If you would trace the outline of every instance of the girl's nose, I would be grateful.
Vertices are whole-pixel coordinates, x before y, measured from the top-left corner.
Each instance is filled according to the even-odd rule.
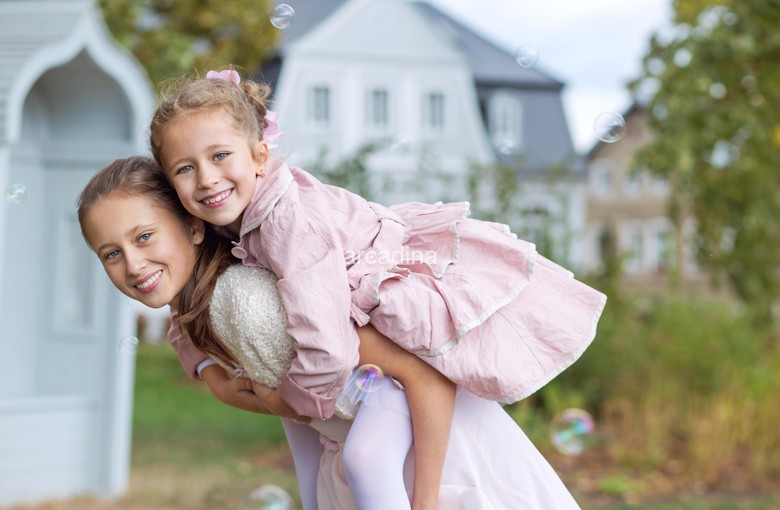
[[[141,274],[146,267],[147,263],[145,259],[139,252],[129,250],[125,252],[125,258],[127,265],[126,270],[128,274],[133,276]]]
[[[211,188],[219,182],[219,174],[214,169],[207,165],[198,169],[198,184],[200,188],[205,189]]]

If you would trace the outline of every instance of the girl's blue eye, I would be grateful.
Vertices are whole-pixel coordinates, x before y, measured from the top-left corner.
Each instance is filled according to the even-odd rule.
[[[175,175],[177,175],[182,174],[191,170],[192,170],[192,166],[188,165],[181,167],[175,171]]]
[[[119,250],[113,250],[113,251],[106,253],[104,256],[105,259],[108,260],[115,258],[119,256]]]
[[[226,152],[219,152],[221,153],[217,153],[214,157],[214,159],[218,161],[221,160],[225,159],[228,155],[228,153]]]
[[[145,233],[138,237],[139,242],[140,241],[144,241],[148,240],[151,236],[153,234],[149,233]]]

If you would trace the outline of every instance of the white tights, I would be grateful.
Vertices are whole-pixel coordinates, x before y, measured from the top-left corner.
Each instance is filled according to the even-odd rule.
[[[404,482],[404,465],[413,441],[412,426],[406,393],[395,386],[389,378],[385,378],[378,391],[370,394],[362,404],[345,442],[343,456],[344,469],[351,491],[360,510],[405,510],[411,508],[410,501]]]
[[[370,394],[362,405],[344,443],[343,464],[345,474],[357,506],[361,510],[403,510],[412,508],[404,481],[404,466],[412,441],[411,421],[405,392],[396,387],[389,379],[384,379],[378,390]],[[317,499],[317,480],[320,458],[324,449],[319,440],[320,432],[311,426],[299,424],[287,419],[282,419],[283,424],[293,456],[304,510],[318,510]]]

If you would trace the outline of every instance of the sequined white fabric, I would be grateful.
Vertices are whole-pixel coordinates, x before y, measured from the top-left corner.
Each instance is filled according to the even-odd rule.
[[[236,359],[252,380],[270,387],[278,387],[285,372],[290,368],[295,352],[294,340],[286,333],[287,315],[276,287],[277,279],[273,273],[265,269],[235,264],[226,270],[217,281],[209,310],[211,322],[225,347]],[[339,398],[334,415],[349,420],[354,419],[357,406],[346,399]]]

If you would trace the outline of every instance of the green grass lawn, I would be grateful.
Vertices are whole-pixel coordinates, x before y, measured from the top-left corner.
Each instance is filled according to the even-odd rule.
[[[210,510],[217,508],[239,508],[252,490],[264,484],[278,485],[286,490],[297,500],[297,489],[291,461],[279,418],[253,414],[231,408],[217,401],[208,391],[204,383],[188,380],[181,369],[174,353],[167,345],[151,345],[142,343],[138,351],[137,360],[133,430],[133,457],[131,487],[128,496],[110,509],[125,510],[167,509]],[[615,482],[604,486],[603,497],[587,500],[578,495],[576,484],[567,478],[568,472],[563,478],[577,497],[583,509],[610,510],[761,510],[780,509],[780,497],[763,496],[752,499],[727,496],[712,497],[681,495],[673,501],[658,503],[632,502],[631,493],[634,482],[622,476],[614,478]],[[610,502],[610,494],[615,499],[633,503]]]
[[[281,486],[297,499],[297,492],[291,457],[288,452],[284,433],[279,419],[273,416],[254,414],[229,407],[212,396],[203,382],[190,380],[185,376],[173,351],[166,345],[141,344],[137,356],[133,434],[132,476],[130,500],[142,500],[145,504],[179,508],[240,508],[242,500],[254,489],[266,483]]]

